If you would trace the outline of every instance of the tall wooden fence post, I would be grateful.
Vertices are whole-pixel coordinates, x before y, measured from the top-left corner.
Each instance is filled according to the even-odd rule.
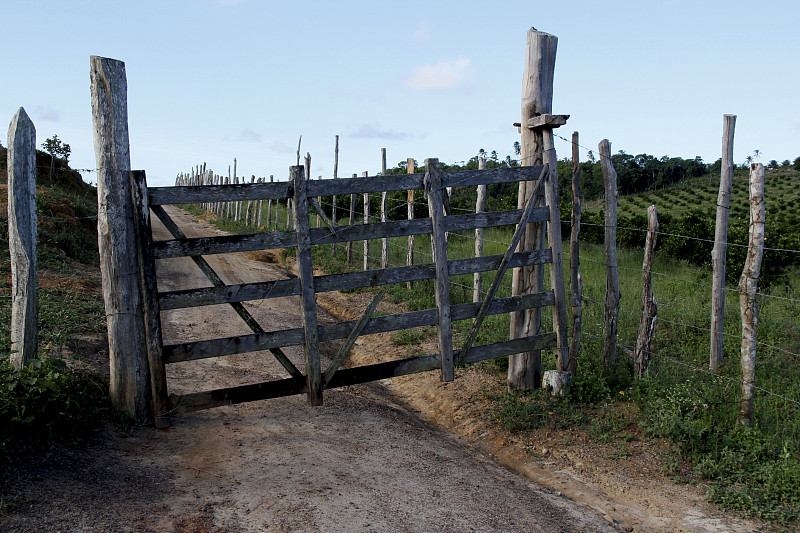
[[[414,189],[407,190],[407,220],[413,220],[414,216]],[[414,235],[408,235],[408,245],[406,265],[411,267],[414,263]],[[413,158],[407,158],[407,174],[414,174],[415,168],[415,162]],[[410,291],[413,287],[413,281],[407,281],[407,287]]]
[[[572,202],[570,248],[570,272],[571,306],[573,319],[570,352],[570,361],[567,370],[575,374],[577,367],[577,361],[579,352],[582,329],[582,276],[580,268],[579,242],[582,202],[582,193],[580,185],[580,172],[579,135],[577,131],[572,134]]]
[[[532,130],[527,127],[528,120],[538,115],[552,113],[553,81],[558,37],[531,28],[527,33],[526,54],[522,89],[521,124],[521,166],[542,165],[543,155],[543,139],[542,130]],[[510,355],[507,381],[510,388],[523,390],[538,388],[541,384],[541,351],[534,351]],[[540,264],[534,267],[515,268],[512,275],[512,296],[543,291],[543,270]],[[537,308],[510,314],[510,339],[540,334],[541,311]],[[545,225],[540,223],[529,224],[516,251],[529,251],[543,247]],[[519,186],[518,208],[522,208],[533,194],[534,185],[522,181]]]
[[[388,244],[388,237],[382,237],[381,262],[381,268],[384,269],[388,268],[389,257]],[[387,212],[388,192],[383,190],[381,198],[381,222],[386,223],[387,221]],[[385,176],[387,173],[386,152],[386,148],[381,148],[381,175]]]
[[[607,139],[599,142],[599,151],[605,186],[605,252],[607,279],[604,320],[604,344],[602,356],[603,363],[607,368],[616,362],[616,352],[618,319],[620,296],[617,257],[616,235],[617,231],[617,176],[611,160],[610,143]]]
[[[141,287],[133,215],[133,204],[129,178],[130,164],[127,111],[127,86],[124,62],[92,55],[90,60],[91,98],[97,173],[98,209],[98,236],[104,299],[108,331],[110,370],[110,396],[114,406],[139,421],[151,420],[150,403],[149,374]]]
[[[335,137],[335,152],[334,157],[333,180],[338,179],[338,165],[339,143],[339,137],[337,134]],[[334,226],[338,225],[337,210],[337,195],[332,195],[332,204],[331,219],[333,222]],[[336,242],[334,241],[332,245],[332,254],[335,259],[336,251]]]
[[[369,193],[363,193],[363,224],[369,224],[370,214],[370,197]],[[370,240],[366,238],[363,242],[363,270],[368,270],[369,268]],[[368,172],[364,171],[362,175],[364,178],[368,177]]]
[[[426,175],[424,185],[427,198],[432,227],[431,242],[433,259],[435,267],[435,300],[438,312],[438,344],[441,360],[441,380],[448,382],[454,380],[454,365],[449,287],[449,279],[447,259],[447,240],[445,234],[443,192],[438,158],[425,159]]]
[[[713,371],[717,370],[718,366],[723,360],[723,350],[726,259],[730,198],[732,185],[733,169],[733,146],[736,115],[724,115],[722,158],[722,163],[716,215],[715,242],[712,254],[713,277],[712,286],[711,346],[709,368]]]
[[[648,207],[648,226],[643,263],[642,315],[634,351],[634,358],[635,376],[639,379],[645,376],[648,372],[648,365],[650,357],[651,344],[657,313],[657,305],[654,297],[652,285],[652,267],[655,245],[659,228],[657,214],[657,209],[654,204]]]
[[[752,424],[754,405],[757,323],[758,312],[756,298],[763,255],[765,232],[764,168],[761,163],[751,164],[750,175],[750,219],[748,253],[739,283],[741,319],[742,324],[741,365],[741,387],[740,410],[736,422],[747,427]]]
[[[487,187],[485,183],[477,186],[476,213],[482,213],[485,209]],[[482,272],[475,272],[473,276],[473,302],[481,302]],[[475,257],[483,257],[483,228],[475,228]],[[482,155],[478,160],[478,166],[479,170],[486,170],[486,159]]]
[[[7,169],[8,203],[8,231],[12,278],[12,301],[10,330],[11,350],[10,361],[18,371],[29,361],[37,357],[38,345],[38,289],[37,244],[36,183],[36,131],[34,125],[23,108],[20,108],[11,121],[8,132]]]
[[[354,193],[350,195],[349,214],[349,225],[353,227],[355,220],[355,195]],[[346,251],[348,265],[352,263],[352,249],[353,241],[348,241],[346,244]],[[354,173],[351,177],[356,178],[357,174]]]

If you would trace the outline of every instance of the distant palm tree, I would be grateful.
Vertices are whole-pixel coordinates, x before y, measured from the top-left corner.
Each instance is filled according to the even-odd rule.
[[[593,164],[596,160],[592,150],[588,150],[588,157],[587,155],[588,160],[592,162]]]
[[[521,153],[521,145],[519,141],[515,141],[513,145],[514,146],[514,150],[516,155],[520,155]]]
[[[760,154],[761,154],[760,150],[756,149],[757,150],[754,150],[753,154],[755,162],[758,162]]]
[[[749,167],[753,162],[754,160],[753,156],[748,155],[745,160],[745,165]]]

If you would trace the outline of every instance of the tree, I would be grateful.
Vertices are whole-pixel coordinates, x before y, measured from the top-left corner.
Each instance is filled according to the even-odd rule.
[[[753,162],[754,160],[753,156],[748,155],[745,160],[745,166],[749,167]]]
[[[513,145],[514,149],[515,155],[519,156],[521,153],[521,145],[519,141],[515,141]]]
[[[757,163],[761,154],[761,153],[759,149],[755,149],[753,153],[754,161]]]
[[[52,137],[45,140],[42,145],[43,150],[51,156],[51,162],[49,178],[52,182],[52,178],[56,157],[62,158],[66,166],[67,165],[71,151],[70,145],[61,141],[55,133]]]
[[[777,161],[777,160],[772,159],[774,160],[770,160],[767,166],[771,169],[777,169],[779,165]]]
[[[798,157],[794,160],[793,164],[793,168],[796,170],[800,170],[800,157]]]

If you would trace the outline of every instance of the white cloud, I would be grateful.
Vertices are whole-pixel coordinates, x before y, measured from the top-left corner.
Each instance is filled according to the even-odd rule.
[[[39,120],[49,122],[60,122],[61,119],[60,114],[57,110],[44,106],[36,106],[34,109],[32,114]]]
[[[414,43],[420,43],[429,41],[431,38],[431,33],[430,28],[427,21],[422,21],[414,32],[407,37],[407,40]]]
[[[409,134],[392,130],[379,130],[379,123],[363,124],[356,132],[350,134],[349,137],[356,138],[381,139],[404,139],[409,137]]]
[[[274,141],[271,146],[271,150],[277,153],[292,153],[296,151],[296,150],[289,146],[279,141]]]
[[[231,142],[260,142],[262,139],[262,135],[249,129],[245,128],[240,132],[238,136],[233,137],[229,136],[224,137],[222,141]]]
[[[412,72],[404,81],[404,86],[412,90],[437,89],[447,89],[454,88],[462,84],[465,80],[470,63],[470,59],[461,58],[453,61],[442,61],[436,64],[419,67]]]

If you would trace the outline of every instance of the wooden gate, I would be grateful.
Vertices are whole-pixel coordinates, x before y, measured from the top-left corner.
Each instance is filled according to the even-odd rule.
[[[311,405],[322,405],[323,390],[437,369],[444,381],[454,380],[454,366],[507,355],[556,347],[559,370],[567,367],[566,324],[554,324],[555,331],[486,345],[472,346],[484,316],[564,304],[563,276],[554,276],[553,291],[494,298],[505,270],[549,263],[554,271],[561,271],[561,241],[549,243],[551,248],[514,252],[527,223],[559,222],[558,205],[544,205],[544,198],[557,198],[557,174],[542,166],[440,173],[438,159],[428,159],[423,173],[316,181],[307,180],[302,166],[291,167],[289,182],[212,186],[147,187],[144,171],[130,172],[137,244],[143,289],[152,410],[158,425],[170,414],[188,412],[217,406],[304,393]],[[161,206],[175,204],[292,198],[295,230],[187,239]],[[180,395],[168,394],[165,364],[262,350],[270,350],[291,377],[261,383]],[[433,253],[433,263],[328,275],[313,275],[312,245],[349,242],[430,233]],[[433,278],[437,308],[372,318],[378,299],[374,300],[360,320],[318,325],[315,293],[385,285]],[[323,214],[316,197],[423,189],[429,208],[429,218],[340,226],[309,228],[309,209]],[[160,312],[164,310],[217,304],[230,304],[254,333],[242,336],[167,345],[162,344]],[[438,353],[350,368],[339,368],[357,336],[427,325],[438,326]],[[204,259],[204,255],[295,247],[298,278],[227,286]],[[448,188],[537,180],[535,192],[523,209],[456,215],[449,214]],[[447,232],[514,225],[518,228],[505,254],[454,260],[447,259]],[[244,301],[300,295],[303,327],[266,332],[242,305]],[[157,292],[155,260],[190,256],[212,283],[214,287]],[[495,278],[483,302],[450,305],[449,276],[495,270]],[[319,343],[336,339],[348,339],[328,368],[321,368]],[[453,348],[451,320],[475,320],[464,346]],[[175,239],[152,242],[150,211],[163,222]],[[299,369],[283,354],[282,347],[304,345],[305,369]]]

